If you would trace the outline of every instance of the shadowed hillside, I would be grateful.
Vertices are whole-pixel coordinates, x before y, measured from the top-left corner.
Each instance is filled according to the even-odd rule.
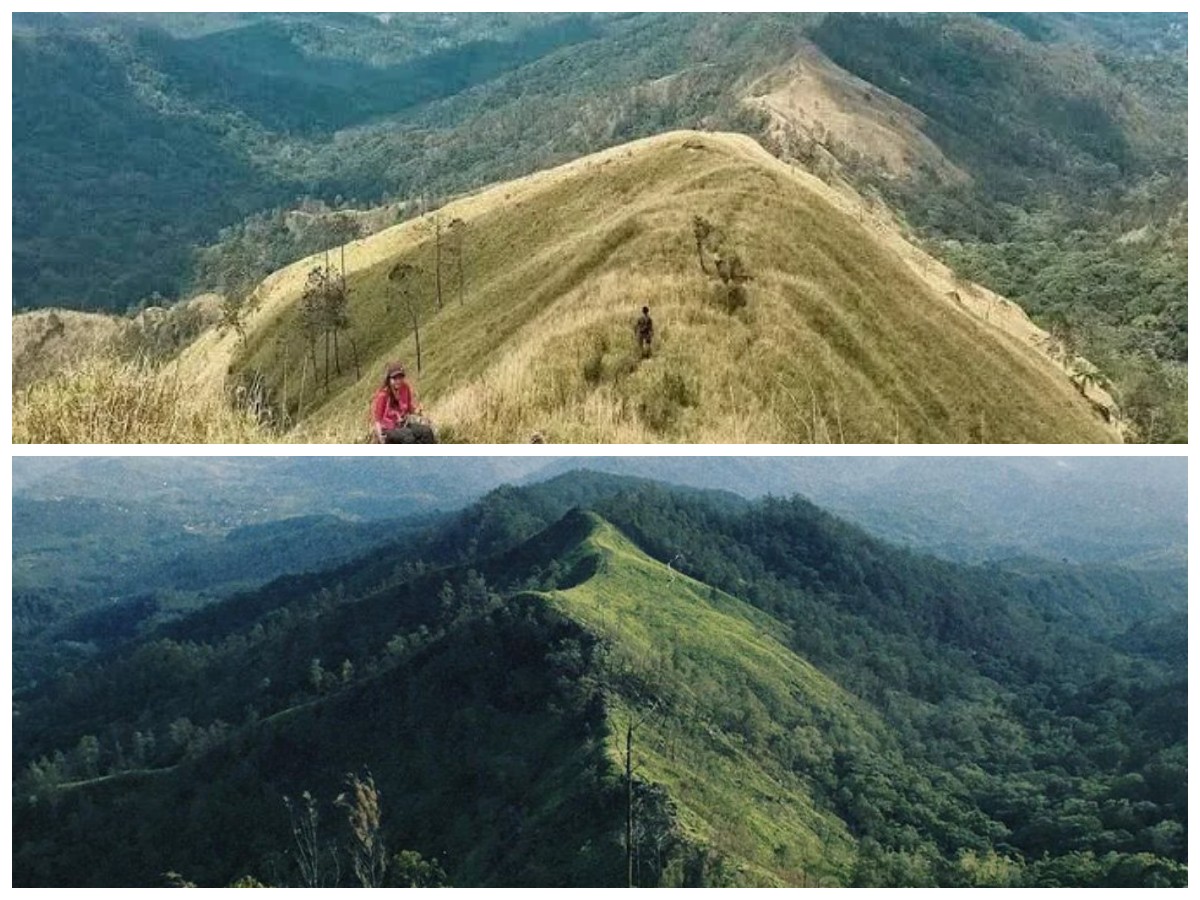
[[[349,772],[370,769],[382,797],[379,840],[437,862],[454,885],[605,886],[636,885],[1166,885],[1186,882],[1186,688],[1185,615],[1145,609],[1107,610],[1093,599],[1106,588],[1102,574],[1073,583],[953,566],[883,545],[799,500],[754,503],[593,475],[585,489],[594,509],[552,510],[583,495],[563,478],[532,489],[503,489],[435,532],[326,573],[294,576],[214,604],[21,694],[14,712],[14,883],[156,885],[168,870],[206,886],[250,876],[274,884],[303,884],[284,796],[318,798],[322,842],[345,839],[345,810],[330,803]],[[355,881],[346,867],[325,886]]]
[[[304,325],[299,295],[315,259],[300,262],[265,281],[243,347],[232,337],[199,341],[188,353],[213,377],[227,353],[236,379],[261,394],[278,421],[297,422],[296,436],[319,440],[360,440],[366,429],[366,406],[384,360],[400,356],[417,368],[413,315],[420,328],[423,398],[449,439],[476,442],[525,441],[536,431],[552,442],[915,442],[1100,441],[1116,439],[1094,406],[1037,344],[1039,333],[1010,304],[965,285],[947,294],[933,263],[819,181],[774,159],[746,137],[681,132],[634,143],[493,189],[347,247],[349,322],[332,354]],[[657,326],[653,358],[639,360],[631,327],[639,309],[649,304]]]

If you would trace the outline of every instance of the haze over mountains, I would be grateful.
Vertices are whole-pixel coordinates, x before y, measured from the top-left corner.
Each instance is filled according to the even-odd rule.
[[[311,884],[321,878],[295,861],[286,796],[319,821],[322,884],[339,879],[326,844],[347,847],[346,808],[329,802],[348,787],[374,804],[373,838],[388,849],[374,877],[386,883],[485,885],[748,884],[1162,885],[1186,883],[1186,587],[1166,572],[1050,563],[962,567],[887,546],[801,500],[759,499],[575,470],[526,487],[504,486],[463,510],[411,528],[388,522],[388,543],[328,572],[291,576],[170,618],[141,607],[142,625],[101,634],[102,618],[75,621],[75,640],[98,641],[88,657],[61,657],[15,695],[14,884],[158,884],[168,870],[197,883]],[[628,728],[634,777],[623,775]],[[711,479],[722,461],[699,460]]]
[[[351,459],[315,458],[15,458],[13,468],[13,546],[14,656],[20,680],[37,679],[47,666],[87,656],[98,644],[126,640],[152,622],[167,620],[280,575],[325,569],[406,535],[418,536],[504,484],[531,484],[553,477],[578,478],[588,469],[719,492],[727,501],[799,494],[886,539],[959,561],[996,563],[1034,573],[1045,563],[1112,567],[1116,579],[1148,576],[1162,590],[1186,584],[1186,473],[1179,459],[1002,459],[503,458]]]
[[[302,515],[334,515],[349,520],[370,520],[457,509],[505,482],[524,483],[587,468],[753,497],[800,495],[888,539],[967,562],[1026,555],[1087,561],[1127,561],[1147,551],[1186,559],[1186,467],[1179,458],[929,458],[569,457],[558,459],[492,456],[467,459],[449,458],[115,458],[17,457],[13,463],[13,497],[38,502],[72,497],[148,509],[215,530]]]
[[[791,165],[863,195],[847,211],[886,238],[897,223],[954,271],[927,262],[929,289],[983,318],[969,333],[1009,318],[1004,304],[968,286],[973,279],[1015,301],[1051,335],[1038,338],[1092,400],[1111,410],[1097,386],[1111,383],[1127,434],[1142,440],[1177,440],[1184,432],[1182,363],[1186,358],[1186,19],[1148,15],[782,15],[300,16],[17,17],[14,36],[14,304],[123,308],[155,291],[170,298],[209,288],[241,301],[273,270],[367,230],[440,206],[450,197],[636,139],[684,128],[742,132]],[[721,203],[710,218],[745,267],[749,322],[672,317],[677,351],[688,351],[696,330],[710,343],[773,326],[816,371],[779,374],[789,392],[808,401],[807,422],[772,424],[777,415],[739,396],[723,423],[745,414],[768,439],[803,440],[1042,440],[1041,431],[1005,410],[970,408],[1007,396],[991,385],[1001,377],[1040,397],[1037,379],[983,366],[975,383],[921,393],[875,326],[900,312],[872,296],[874,283],[896,284],[891,271],[826,215],[811,221],[785,201],[776,212],[810,236],[825,232],[865,265],[835,277],[801,258],[798,272],[780,266],[770,245]],[[518,272],[497,263],[550,251],[593,290],[591,306],[643,301],[722,290],[680,280],[644,243],[673,240],[643,209],[601,234],[587,216],[552,235],[536,203],[521,211],[514,200],[483,234],[458,235],[393,254],[445,289],[420,281],[420,318],[429,319],[430,390],[461,440],[486,439],[488,426],[463,415],[485,395],[525,389],[522,359],[546,353],[555,325],[527,322],[528,305],[554,306],[556,280],[534,263]],[[693,371],[660,385],[652,372],[624,373],[611,354],[613,335],[572,328],[563,343],[609,342],[592,367],[557,389],[607,407],[611,390],[632,393],[635,411],[617,420],[626,435],[640,440],[701,439],[688,419],[709,385]],[[404,297],[381,300],[369,279],[351,287],[351,330],[339,336],[368,348],[363,366],[390,352],[412,355]],[[463,369],[451,334],[496,330],[495,319],[441,308],[464,295],[514,308],[501,337],[526,324],[534,333]],[[297,336],[259,329],[257,358],[240,360],[270,384],[273,425],[309,414],[296,383],[281,398],[282,362],[264,359],[262,343],[296,344]],[[206,318],[181,307],[165,325],[140,326],[127,342],[168,353],[193,339]],[[490,426],[519,441],[528,430],[555,431],[554,440],[598,439],[557,427],[553,414],[579,419],[570,395],[532,426],[508,412]],[[615,198],[675,190],[667,180],[640,181],[623,171],[598,175],[593,189]],[[310,422],[307,436],[355,440],[358,401]],[[834,319],[801,303],[790,324],[761,301],[807,292],[834,305]],[[1053,398],[1060,440],[1103,439],[1066,426],[1080,398]],[[30,338],[45,356],[73,342],[44,319]],[[724,186],[769,210],[774,188],[751,178]],[[548,315],[562,324],[596,312],[576,298]],[[925,340],[955,344],[944,323],[917,319]],[[642,401],[643,389],[675,399],[662,410]],[[682,238],[702,208],[679,210]],[[352,366],[345,345],[334,365],[340,380]],[[385,202],[375,213],[334,209]],[[904,364],[923,369],[931,362],[913,353]],[[912,402],[928,408],[921,419],[905,413]],[[308,371],[305,389],[327,376]],[[323,384],[322,403],[339,395]]]

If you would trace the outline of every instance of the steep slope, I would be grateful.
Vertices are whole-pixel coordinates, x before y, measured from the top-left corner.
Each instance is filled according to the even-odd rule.
[[[156,865],[229,881],[281,837],[249,823],[280,823],[272,793],[334,787],[339,774],[368,764],[383,789],[399,834],[445,852],[442,861],[461,884],[616,884],[622,875],[621,733],[635,719],[640,882],[784,884],[847,878],[854,844],[841,821],[815,803],[808,783],[767,754],[761,716],[770,716],[772,731],[816,724],[843,734],[877,733],[882,726],[865,708],[777,642],[778,624],[729,596],[707,589],[645,556],[594,515],[576,511],[507,558],[530,566],[558,562],[583,579],[560,590],[516,594],[502,603],[459,592],[464,606],[443,620],[411,610],[401,615],[435,628],[410,629],[409,649],[384,648],[377,632],[371,652],[382,654],[360,677],[291,700],[207,747],[195,746],[175,765],[82,781],[57,793],[53,810],[98,803],[85,818],[101,832],[86,855],[97,866],[88,883],[153,882]],[[363,616],[418,594],[411,588],[325,611],[319,636],[301,628],[291,639],[328,650],[365,639]],[[190,809],[191,824],[147,853],[115,850],[177,805]],[[42,851],[23,844],[20,883],[72,883],[69,873],[49,874]],[[216,695],[228,693],[230,671],[217,655],[202,666]],[[154,722],[182,698],[162,694],[145,702],[138,721]],[[27,836],[49,827],[37,802],[23,806],[19,831]],[[506,838],[495,815],[520,817],[526,837]],[[109,823],[101,809],[120,810],[124,823]],[[192,796],[198,778],[211,784],[204,796]],[[557,833],[565,852],[561,853],[543,842]],[[138,653],[144,669],[158,644]],[[267,667],[282,684],[295,679]],[[221,861],[203,861],[199,846]],[[671,663],[646,665],[666,653]],[[197,705],[186,710],[202,723]],[[119,664],[107,676],[122,678]]]
[[[624,728],[635,726],[635,759],[640,777],[665,789],[683,837],[722,856],[739,883],[794,885],[823,876],[844,881],[853,855],[852,841],[841,820],[816,806],[808,782],[763,752],[769,742],[797,728],[814,727],[865,734],[877,751],[882,726],[865,707],[784,646],[781,624],[728,595],[704,585],[648,557],[604,521],[590,516],[590,532],[577,550],[596,559],[596,574],[576,586],[549,593],[549,601],[597,635],[610,651],[626,686],[610,707],[610,753],[618,766],[624,757]]]
[[[911,178],[919,174],[936,182],[961,183],[969,178],[965,172],[953,164],[924,132],[925,116],[914,108],[836,66],[813,45],[805,42],[791,60],[749,86],[745,103],[766,113],[769,119],[765,137],[778,151],[777,156],[807,160],[816,171],[844,166],[855,160],[889,178]]]
[[[1043,324],[1052,323],[1118,383],[1135,355],[1185,364],[1187,356],[1187,254],[1179,239],[1186,218],[1187,22],[1171,15],[1074,15],[977,17],[957,14],[873,16],[828,16],[809,36],[836,64],[923,113],[922,132],[973,178],[961,186],[929,178],[878,183],[885,196],[956,271],[1012,298]]]
[[[333,798],[345,773],[369,767],[384,796],[383,838],[439,861],[457,885],[617,885],[625,882],[625,734],[632,728],[637,884],[751,884],[1178,883],[1185,844],[1186,732],[1171,711],[1187,700],[1177,641],[1168,667],[1154,627],[1129,632],[1130,658],[1035,612],[1003,576],[951,567],[889,549],[801,503],[765,503],[734,515],[686,494],[637,491],[609,503],[630,522],[622,531],[578,508],[531,536],[486,557],[460,542],[461,566],[443,567],[415,553],[381,553],[327,574],[290,578],[207,609],[22,698],[14,714],[14,883],[153,884],[168,868],[204,884],[223,884],[249,872],[278,883],[293,880],[283,795]],[[689,570],[713,572],[707,584],[686,576],[657,548],[689,536]],[[493,510],[514,525],[537,508],[517,491]],[[1139,802],[1137,836],[1112,832],[1129,802]],[[710,585],[718,578],[753,602],[755,608]],[[343,814],[322,804],[323,831]]]
[[[1118,438],[1094,407],[1041,346],[1045,337],[1008,302],[948,278],[945,270],[904,241],[860,202],[775,159],[747,137],[681,131],[630,144],[448,204],[440,211],[347,247],[351,325],[333,355],[305,341],[298,299],[315,258],[299,262],[264,281],[244,346],[233,336],[207,335],[189,351],[199,382],[221,384],[226,367],[306,440],[360,440],[366,429],[365,408],[384,360],[398,356],[416,363],[410,299],[420,322],[423,397],[448,439],[522,442],[538,431],[549,441],[850,442],[911,441],[1104,441]],[[650,305],[658,329],[653,359],[638,360],[632,337],[632,321],[643,304]],[[387,276],[398,263],[417,267],[407,298]],[[449,222],[463,220],[461,283]],[[699,248],[694,218],[702,217],[714,230]],[[436,309],[434,275],[441,270],[443,308]],[[748,279],[729,273],[735,255]]]

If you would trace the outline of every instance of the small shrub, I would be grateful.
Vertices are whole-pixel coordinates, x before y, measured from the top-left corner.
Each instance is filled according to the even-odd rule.
[[[584,362],[583,369],[583,377],[586,383],[592,386],[596,386],[603,379],[604,357],[609,348],[606,336],[602,336],[593,340],[591,349]]]
[[[686,379],[674,371],[664,373],[661,379],[661,394],[670,402],[681,407],[690,407],[695,406],[698,400],[697,393]]]
[[[747,306],[748,302],[748,295],[744,284],[731,283],[723,286],[723,307],[727,312],[732,313]]]
[[[696,405],[698,401],[697,392],[687,380],[676,372],[664,372],[650,396],[639,402],[638,412],[641,419],[650,429],[661,434],[669,430],[677,421],[682,410]]]

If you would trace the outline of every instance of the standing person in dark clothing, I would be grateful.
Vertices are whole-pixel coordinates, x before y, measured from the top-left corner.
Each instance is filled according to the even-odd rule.
[[[642,314],[636,322],[635,331],[640,351],[643,358],[649,357],[651,353],[653,336],[653,322],[649,314],[649,307],[645,305],[642,309]]]
[[[373,398],[371,410],[375,437],[379,443],[437,443],[430,425],[414,420],[423,411],[411,386],[406,379],[406,371],[403,363],[393,362],[386,367],[384,382]]]

